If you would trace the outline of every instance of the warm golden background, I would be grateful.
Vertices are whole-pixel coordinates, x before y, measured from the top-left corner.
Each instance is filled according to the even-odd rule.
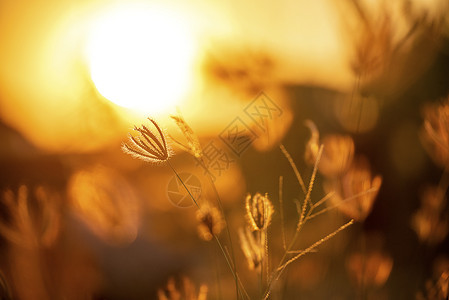
[[[226,212],[243,278],[248,282],[248,289],[257,291],[257,283],[251,276],[238,245],[237,229],[244,225],[244,200],[247,193],[269,193],[275,208],[273,225],[280,229],[278,193],[279,176],[284,176],[284,197],[287,207],[286,220],[296,220],[294,198],[301,200],[295,177],[278,144],[284,143],[304,177],[308,179],[312,169],[303,159],[311,133],[304,121],[313,120],[322,139],[335,134],[352,136],[355,154],[369,161],[372,175],[380,175],[383,181],[375,201],[360,215],[356,215],[356,223],[327,244],[292,265],[285,282],[285,299],[414,299],[418,293],[432,300],[428,287],[435,284],[449,267],[449,208],[445,194],[441,204],[425,204],[433,186],[445,181],[447,172],[432,151],[427,151],[424,126],[426,112],[449,96],[449,6],[446,0],[374,1],[367,0],[203,1],[95,1],[0,0],[0,186],[1,190],[0,263],[2,293],[18,299],[153,299],[170,277],[188,276],[197,287],[204,283],[209,286],[209,299],[218,299],[217,273],[221,274],[223,300],[234,296],[232,279],[215,245],[201,240],[197,234],[195,208],[175,208],[166,195],[173,172],[164,164],[154,165],[131,158],[121,151],[121,145],[134,125],[140,125],[148,115],[158,120],[172,137],[183,139],[169,115],[181,113],[205,146],[212,142],[228,152],[234,160],[215,182]],[[270,120],[267,132],[252,126],[257,137],[243,154],[235,157],[218,137],[236,117],[253,126],[244,109],[263,91],[283,113]],[[306,226],[302,242],[308,245],[354,216],[349,207],[329,212]],[[214,197],[200,166],[180,148],[176,146],[172,164],[178,171],[195,174],[201,180],[204,198]],[[7,201],[21,203],[26,199],[33,223],[20,225],[13,236],[4,226],[14,227],[16,214]],[[331,187],[325,182],[326,172],[321,169],[313,193],[319,200]],[[428,205],[434,214],[418,214]],[[273,243],[281,243],[273,232]]]

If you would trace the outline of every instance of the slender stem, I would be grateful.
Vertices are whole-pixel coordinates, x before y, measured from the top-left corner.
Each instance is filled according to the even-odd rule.
[[[281,266],[294,245],[299,235],[299,231],[297,229],[289,245],[285,251],[280,261],[279,266]],[[273,283],[277,271],[276,271],[269,277],[271,278],[267,279],[267,287],[264,294],[261,299],[267,299],[271,291],[271,286]]]
[[[220,248],[223,254],[235,280],[236,284],[237,300],[240,297],[238,296],[243,297],[241,293],[240,288],[238,283],[237,274],[235,270],[235,262],[233,262],[234,268],[233,268],[225,251],[220,241],[216,235],[214,233],[214,237]],[[184,182],[181,178],[178,173],[174,168],[168,160],[167,163],[180,181],[194,203],[201,212],[201,209],[198,203],[187,187]]]
[[[318,168],[318,166],[323,150],[323,145],[321,145],[315,163],[313,171],[311,178],[309,182],[308,190],[303,204],[298,225],[298,231],[300,230],[305,221],[304,219],[307,206],[310,201],[310,197],[315,179]],[[314,209],[313,208],[312,206],[310,210]]]
[[[237,283],[239,282],[237,275],[233,270],[230,260],[222,244],[216,235],[214,233],[214,238],[218,245],[225,258],[227,264],[230,269],[231,269],[232,273],[233,276]],[[237,286],[238,297],[242,297],[243,299],[243,295],[242,295],[239,287]]]
[[[341,231],[345,229],[354,223],[354,220],[352,220],[342,226],[332,233],[321,239],[310,246],[303,251],[302,251],[298,254],[279,267],[278,267],[277,271],[282,272],[283,269],[288,265],[299,258],[300,257],[310,252],[315,248],[328,240],[333,237]]]
[[[268,226],[264,231],[264,236],[265,248],[264,248],[266,260],[265,266],[266,270],[266,280],[268,281],[269,274],[270,268],[269,247],[268,249]]]
[[[311,211],[325,202],[329,199],[334,196],[335,192],[334,191],[327,193],[325,196],[315,203],[313,204],[312,209]]]
[[[281,225],[281,229],[283,245],[283,249],[286,250],[286,243],[285,226],[285,222],[283,204],[283,176],[280,176],[279,179],[279,195],[280,209]]]
[[[212,251],[212,247],[209,247],[210,251],[210,255],[216,266],[215,268],[216,272],[216,291],[217,295],[216,295],[218,300],[222,300],[222,291],[220,273],[220,265],[218,259],[218,257],[216,256],[214,251]]]
[[[227,237],[229,241],[230,250],[231,254],[232,262],[234,273],[238,274],[237,273],[237,269],[234,249],[232,240],[226,215],[222,204],[221,198],[219,194],[209,169],[201,158],[195,160],[205,169],[209,179],[211,185],[217,200],[218,205],[224,220],[226,233],[227,233]],[[237,280],[236,279],[235,283],[237,290],[239,285],[239,284]],[[237,291],[236,291],[238,296],[239,292]]]
[[[266,300],[269,296],[271,292],[271,287],[273,283],[279,279],[283,272],[289,264],[293,262],[302,256],[311,252],[317,247],[333,237],[340,232],[348,227],[354,223],[353,219],[330,234],[319,240],[304,250],[299,253],[295,256],[284,263],[284,257],[286,256],[287,252],[284,255],[284,256],[275,272],[273,272],[265,292],[262,299]]]
[[[310,180],[307,191],[306,192],[305,185],[303,189],[305,196],[304,202],[301,209],[298,225],[293,238],[284,253],[280,261],[277,269],[275,270],[267,281],[267,287],[262,299],[267,299],[271,292],[271,287],[273,283],[279,279],[281,274],[287,265],[299,257],[312,251],[313,249],[345,228],[350,225],[344,225],[336,231],[322,239],[307,249],[298,254],[296,258],[290,259],[286,262],[285,261],[297,239],[300,231],[302,227],[310,217],[313,210],[324,201],[323,199],[328,199],[327,195],[321,200],[320,200],[318,205],[311,204],[309,210],[306,215],[307,205],[310,201],[310,197],[319,163],[323,150],[323,145],[321,145],[318,154]],[[301,178],[295,164],[287,151],[282,144],[280,148],[289,161],[300,183],[304,183]]]
[[[244,293],[244,297],[245,295],[247,299],[251,299],[250,298],[244,287],[238,274],[237,272],[236,275],[239,285],[240,286],[242,290],[240,290]],[[229,257],[230,257],[229,250],[225,247],[226,252],[228,256]]]
[[[263,251],[262,256],[261,254],[260,266],[259,273],[260,271],[259,278],[259,286],[260,296],[264,295],[263,294],[263,279],[264,265],[264,261],[265,255],[264,250],[261,251]],[[259,244],[262,250],[263,249],[264,249],[263,235],[263,233],[261,229],[259,232]]]
[[[308,193],[307,192],[304,182],[291,156],[282,143],[280,146],[279,146],[284,155],[287,159],[291,166],[296,176],[299,183],[304,194]]]
[[[333,209],[345,202],[350,201],[367,194],[370,193],[376,192],[378,191],[378,187],[373,187],[365,191],[359,193],[350,197],[344,199],[340,201],[336,204],[325,208],[313,214],[308,215],[305,219],[305,220],[309,220],[328,211]]]
[[[185,189],[188,193],[190,197],[199,210],[201,210],[199,205],[190,191],[187,187],[184,182],[181,178],[178,173],[174,168],[168,160],[167,163],[175,174]]]
[[[314,170],[310,180],[308,189],[306,189],[304,182],[292,158],[282,143],[279,147],[289,162],[295,174],[303,192],[305,196],[305,199],[302,207],[298,224],[293,237],[285,251],[279,263],[279,267],[283,264],[287,256],[290,252],[296,241],[299,235],[300,230],[303,224],[308,220],[304,218],[305,212],[308,200],[309,199],[314,180],[318,165],[319,159],[322,156],[323,146],[321,145],[318,155],[318,157],[315,163]],[[262,298],[265,299],[269,296],[270,292],[271,286],[275,280],[276,271],[270,276],[269,280],[267,277],[267,287],[265,292]],[[280,199],[281,197],[281,191],[280,193]],[[280,182],[281,185],[281,179]],[[281,209],[282,212],[282,206]]]

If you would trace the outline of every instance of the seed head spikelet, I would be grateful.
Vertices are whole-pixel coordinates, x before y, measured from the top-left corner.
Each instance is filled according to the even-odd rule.
[[[202,205],[202,209],[197,211],[196,215],[198,223],[198,233],[202,239],[208,241],[212,240],[214,236],[218,236],[224,227],[223,218],[219,210],[215,207],[208,205]]]
[[[256,231],[265,229],[269,226],[274,209],[272,204],[267,195],[263,196],[259,193],[256,193],[252,198],[250,194],[247,195],[245,203],[246,212],[249,225],[253,231]]]
[[[241,247],[243,252],[247,260],[249,268],[252,270],[259,268],[262,260],[262,254],[263,250],[260,244],[256,242],[256,240],[253,235],[249,227],[245,227],[244,229],[240,228],[239,233],[238,231]]]
[[[134,136],[129,133],[129,143],[122,143],[122,150],[126,153],[130,154],[134,157],[150,162],[163,162],[168,160],[172,155],[170,146],[169,146],[165,137],[165,134],[157,122],[150,118],[148,119],[154,127],[153,131],[146,126],[141,124],[141,128],[134,126],[134,131],[138,132],[139,136]]]
[[[171,139],[177,144],[184,150],[188,152],[197,158],[201,158],[203,154],[202,153],[202,149],[198,137],[182,116],[180,112],[178,112],[178,115],[172,115],[170,116],[175,122],[186,139],[187,141],[187,145],[185,145],[173,138]]]

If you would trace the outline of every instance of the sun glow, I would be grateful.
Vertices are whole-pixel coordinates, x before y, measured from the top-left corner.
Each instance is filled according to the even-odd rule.
[[[120,106],[154,115],[170,108],[181,100],[182,96],[186,94],[190,85],[193,72],[194,48],[195,42],[192,34],[188,29],[186,21],[173,12],[163,8],[146,5],[128,5],[127,6],[113,7],[97,18],[93,25],[87,43],[86,53],[90,71],[91,78],[97,89],[102,96]]]

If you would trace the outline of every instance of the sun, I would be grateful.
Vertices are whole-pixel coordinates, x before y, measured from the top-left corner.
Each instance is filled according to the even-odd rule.
[[[115,104],[144,113],[157,114],[169,109],[176,105],[186,93],[191,83],[194,55],[195,42],[192,34],[188,29],[186,21],[173,11],[164,8],[140,4],[129,4],[110,8],[95,18],[88,37],[86,49],[87,60],[92,81],[101,95]]]

